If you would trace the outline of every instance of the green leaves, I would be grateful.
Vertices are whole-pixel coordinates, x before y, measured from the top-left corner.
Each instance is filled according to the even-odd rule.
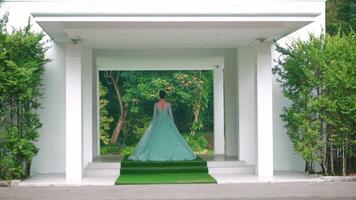
[[[326,29],[327,33],[332,35],[336,35],[340,32],[348,33],[352,31],[352,30],[356,30],[356,4],[354,0],[329,0],[327,1],[326,2]]]
[[[343,148],[347,156],[355,155],[356,124],[356,41],[354,32],[347,34],[339,34],[334,36],[318,37],[310,36],[309,41],[298,41],[286,47],[277,45],[276,49],[281,55],[278,60],[278,64],[273,68],[273,72],[276,76],[282,87],[284,96],[291,100],[291,105],[283,109],[282,120],[286,123],[287,133],[293,142],[295,150],[301,155],[303,159],[309,162],[317,161],[324,162],[328,157],[333,156],[328,154],[327,148]]]
[[[113,122],[113,118],[109,116],[107,109],[107,105],[109,102],[110,101],[106,100],[107,90],[100,82],[99,85],[99,94],[100,96],[99,101],[100,121],[100,141],[107,145],[110,141],[110,136],[108,132],[110,130],[112,122]]]
[[[38,129],[42,126],[36,109],[40,108],[40,100],[43,94],[42,87],[42,77],[45,71],[44,66],[49,60],[45,58],[45,53],[48,47],[44,47],[44,37],[43,33],[33,33],[30,24],[22,29],[15,30],[11,33],[6,32],[3,23],[0,26],[1,31],[0,34],[0,131],[0,179],[21,179],[29,176],[29,171],[31,162],[34,156],[38,153],[38,149],[34,143],[39,137]],[[6,22],[6,19],[1,22]]]

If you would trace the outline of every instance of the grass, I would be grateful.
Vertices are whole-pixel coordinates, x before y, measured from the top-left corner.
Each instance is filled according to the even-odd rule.
[[[139,174],[121,175],[118,177],[115,183],[117,185],[123,185],[144,184],[187,184],[208,183],[216,183],[216,180],[207,173],[171,173],[169,174]]]
[[[121,164],[120,175],[115,182],[116,185],[141,184],[176,184],[209,183],[216,183],[216,180],[208,174],[208,170],[206,161],[198,157],[194,160],[172,161],[135,161],[129,160],[127,155],[123,160]]]

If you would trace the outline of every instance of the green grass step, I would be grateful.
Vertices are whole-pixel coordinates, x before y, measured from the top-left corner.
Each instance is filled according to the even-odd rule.
[[[200,161],[182,162],[153,162],[155,161],[145,162],[129,161],[127,162],[123,162],[121,163],[121,167],[160,167],[167,166],[165,167],[172,166],[199,166],[206,167],[208,163]]]
[[[120,169],[120,174],[147,174],[166,173],[208,173],[208,168],[205,166],[166,166],[164,167],[130,167],[126,168],[124,167]]]
[[[208,174],[206,173],[183,173],[175,174],[177,173],[172,173],[170,174],[139,174],[121,175],[116,179],[115,184],[118,185],[124,185],[145,184],[198,184],[196,183],[203,184],[201,183],[208,184],[213,184],[217,183],[215,179]]]
[[[193,160],[173,161],[136,161],[128,160],[128,157],[126,157],[122,160],[121,164],[121,168],[136,167],[161,167],[170,166],[174,167],[179,166],[204,166],[206,167],[207,166],[207,162],[199,157],[196,158],[198,159]]]

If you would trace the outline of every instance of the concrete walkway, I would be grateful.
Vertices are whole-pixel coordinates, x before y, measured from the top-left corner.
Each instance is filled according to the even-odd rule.
[[[254,175],[245,175],[223,174],[217,174],[213,175],[219,184],[244,183],[271,183],[294,182],[321,182],[328,181],[322,176],[318,176],[308,175],[304,173],[289,171],[276,171],[273,177],[261,177]],[[18,184],[20,186],[67,186],[65,176],[64,174],[39,174],[23,181]],[[98,186],[113,186],[117,176],[87,176],[83,178],[81,183],[73,185],[71,186],[83,186],[87,185]],[[356,177],[348,177],[352,178],[356,180]]]
[[[139,199],[146,200],[150,199],[154,200],[169,199],[275,199],[279,200],[286,199],[321,199],[325,200],[336,199],[347,200],[356,199],[356,182],[297,182],[293,183],[258,183],[230,184],[204,185],[200,184],[186,185],[143,185],[121,186],[73,186],[55,187],[51,186],[43,187],[18,187],[0,188],[0,200],[57,200],[62,199],[69,200],[73,199],[78,200],[96,200],[101,199],[105,200],[122,199]]]

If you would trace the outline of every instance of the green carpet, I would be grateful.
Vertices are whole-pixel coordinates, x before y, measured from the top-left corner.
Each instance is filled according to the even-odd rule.
[[[144,184],[180,184],[203,183],[216,183],[216,180],[208,174],[208,170],[206,161],[198,157],[194,160],[188,161],[132,161],[127,159],[128,157],[126,156],[121,163],[120,175],[115,182],[116,185]]]

